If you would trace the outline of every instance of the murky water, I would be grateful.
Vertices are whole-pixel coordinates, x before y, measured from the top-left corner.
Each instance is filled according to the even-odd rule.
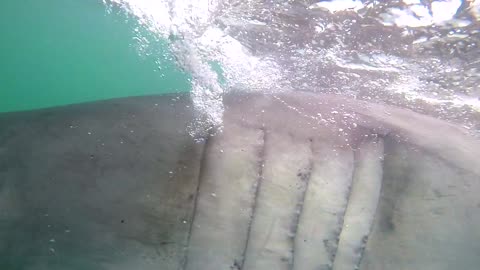
[[[119,97],[177,92],[187,92],[190,88],[188,81],[188,74],[183,73],[176,65],[165,41],[159,40],[153,50],[164,52],[164,57],[148,57],[144,52],[140,55],[134,39],[134,29],[138,27],[138,22],[130,19],[123,13],[114,13],[108,14],[102,1],[93,0],[79,1],[73,0],[61,1],[52,1],[47,4],[33,0],[25,1],[4,1],[0,10],[0,31],[1,35],[0,54],[1,61],[0,70],[0,112],[26,110]]]

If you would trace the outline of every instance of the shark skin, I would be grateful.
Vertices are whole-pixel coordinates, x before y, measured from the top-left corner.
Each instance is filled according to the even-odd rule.
[[[474,269],[480,262],[480,199],[477,195],[480,185],[479,140],[457,125],[401,108],[351,99],[342,96],[297,92],[272,94],[232,93],[224,95],[223,124],[195,137],[188,134],[198,117],[188,94],[125,98],[32,111],[0,114],[0,269],[175,269],[207,270],[214,269],[293,269],[297,270],[362,269]]]

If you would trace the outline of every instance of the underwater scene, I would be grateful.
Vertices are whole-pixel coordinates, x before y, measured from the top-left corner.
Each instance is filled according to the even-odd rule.
[[[480,269],[480,43],[480,0],[133,0],[5,0],[0,10],[0,270],[165,270],[331,270]]]

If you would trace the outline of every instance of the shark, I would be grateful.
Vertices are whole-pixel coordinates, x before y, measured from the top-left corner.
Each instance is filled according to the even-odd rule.
[[[480,161],[480,141],[461,126],[403,108],[336,95],[302,92],[269,93],[228,93],[223,98],[224,111],[222,125],[209,127],[200,135],[192,136],[189,130],[199,116],[188,94],[175,94],[143,97],[131,97],[22,112],[0,113],[0,269],[109,269],[242,270],[283,269],[287,270],[473,269],[480,264]]]

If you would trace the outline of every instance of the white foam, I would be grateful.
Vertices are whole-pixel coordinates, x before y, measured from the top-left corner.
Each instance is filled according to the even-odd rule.
[[[434,1],[431,4],[431,10],[419,1],[413,0],[404,0],[403,2],[408,5],[406,8],[391,8],[388,13],[382,14],[383,20],[382,22],[386,25],[395,25],[401,27],[421,27],[433,25],[441,25],[454,19],[454,16],[461,4],[461,0],[456,0]]]
[[[260,2],[250,1],[245,6],[234,1],[210,0],[104,0],[107,5],[112,4],[119,6],[133,16],[151,33],[165,39],[169,38],[171,47],[179,66],[191,74],[193,104],[207,124],[221,125],[223,114],[222,94],[233,89],[245,91],[274,92],[289,88],[316,91],[316,87],[322,84],[322,80],[331,81],[330,88],[345,92],[350,91],[355,92],[359,83],[373,91],[389,91],[403,94],[407,100],[420,99],[432,104],[446,104],[456,107],[467,105],[480,112],[480,102],[476,99],[454,94],[447,96],[442,95],[436,96],[425,90],[430,86],[416,77],[427,71],[431,61],[425,61],[399,57],[380,51],[360,51],[352,53],[344,43],[342,38],[335,38],[336,44],[329,48],[317,47],[317,40],[313,39],[312,44],[296,45],[291,40],[283,39],[275,41],[279,51],[255,54],[241,42],[228,34],[230,28],[241,29],[243,35],[249,38],[258,33],[290,36],[285,28],[286,21],[273,22],[272,18],[262,20],[263,14],[269,14],[269,9],[282,8],[283,12],[288,12],[288,5],[263,6]],[[402,0],[406,7],[389,9],[379,18],[385,26],[416,27],[447,24],[457,25],[461,22],[453,17],[461,4],[460,0],[432,1],[430,9],[419,0]],[[334,0],[332,1],[320,1],[310,6],[309,9],[325,9],[333,13],[343,11],[357,12],[363,9],[372,8],[371,4],[365,6],[360,0]],[[325,31],[340,27],[338,31],[343,31],[341,26],[319,20],[312,29],[320,36]],[[148,53],[149,39],[141,36],[142,31],[137,31],[140,53]],[[480,10],[480,0],[474,0],[468,10],[474,17],[479,18]],[[368,71],[379,75],[375,80],[364,81],[357,71]],[[414,41],[418,47],[435,40],[437,36],[431,37],[423,36]],[[225,82],[220,82],[216,71],[212,69],[212,61],[220,64]],[[319,65],[339,67],[339,71],[328,73],[329,69],[319,68],[317,73],[311,72]],[[465,33],[450,33],[452,38],[465,39]],[[349,32],[340,32],[336,35],[356,35]],[[390,85],[390,79],[399,77],[394,83]],[[410,32],[405,30],[406,36]],[[321,74],[324,69],[327,73]]]
[[[477,98],[471,97],[457,93],[452,94],[448,96],[443,95],[439,95],[435,92],[424,91],[425,85],[419,80],[417,76],[413,75],[407,75],[405,74],[401,76],[393,83],[387,88],[387,92],[388,91],[401,94],[409,101],[420,100],[429,104],[436,105],[448,105],[451,107],[461,108],[459,107],[467,106],[476,111],[480,113],[480,100]]]
[[[150,31],[163,38],[172,37],[171,47],[181,67],[189,72],[192,76],[192,98],[196,109],[209,124],[220,125],[222,120],[223,108],[222,96],[224,92],[232,88],[237,88],[261,91],[273,88],[281,77],[279,69],[274,62],[267,59],[260,59],[254,56],[238,41],[226,34],[213,23],[214,17],[218,10],[220,2],[216,0],[178,0],[174,1],[162,0],[103,0],[108,4],[112,3],[118,5],[137,18],[139,22]],[[213,60],[219,62],[223,70],[223,74],[228,82],[222,86],[219,82],[217,73],[213,70],[210,64]],[[137,41],[143,43],[142,47],[149,46],[148,41],[144,41],[140,36]],[[252,20],[254,24],[261,25],[259,21]]]

